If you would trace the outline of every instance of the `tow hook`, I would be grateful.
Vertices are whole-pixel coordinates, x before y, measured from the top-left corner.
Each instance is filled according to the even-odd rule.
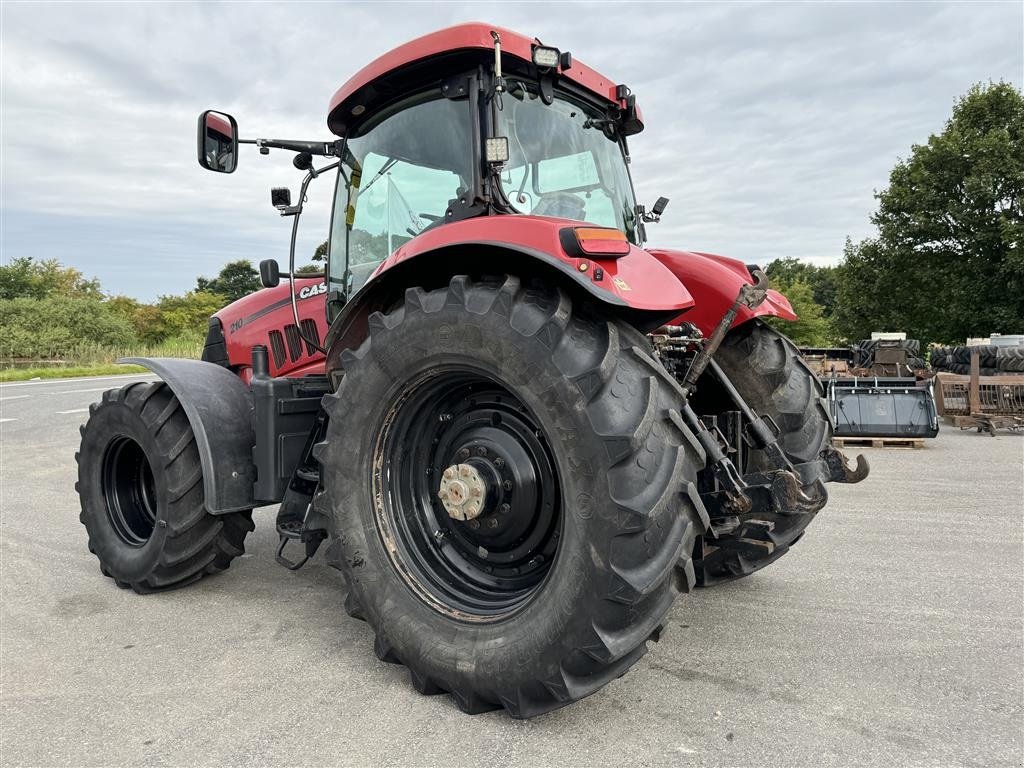
[[[848,459],[841,451],[830,445],[820,453],[820,458],[825,461],[829,476],[829,481],[844,483],[857,483],[863,480],[868,476],[870,469],[867,457],[860,453],[856,458],[856,467],[851,467]]]

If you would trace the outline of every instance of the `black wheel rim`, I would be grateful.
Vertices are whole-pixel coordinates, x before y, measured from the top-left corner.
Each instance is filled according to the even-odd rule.
[[[405,384],[386,418],[374,451],[374,495],[378,528],[398,572],[422,600],[448,617],[470,621],[496,620],[519,610],[540,590],[557,554],[562,518],[557,470],[547,439],[527,407],[508,388],[494,378],[468,368],[448,367],[428,372]],[[465,521],[454,519],[437,496],[444,470],[455,465],[472,466],[486,486],[480,516]]]
[[[104,456],[102,472],[103,478],[103,493],[109,518],[116,533],[128,545],[142,547],[152,535],[156,519],[156,497],[153,473],[142,447],[134,440],[125,436],[117,436],[109,444]]]

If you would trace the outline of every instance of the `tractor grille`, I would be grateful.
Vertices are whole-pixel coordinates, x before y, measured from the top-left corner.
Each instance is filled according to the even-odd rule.
[[[280,369],[285,362],[286,356],[284,339],[280,331],[276,330],[269,331],[269,339],[270,347],[273,358],[275,368]]]
[[[306,343],[307,355],[313,355],[318,351],[314,345],[320,345],[320,340],[317,326],[315,321],[309,318],[301,320],[301,327]]]
[[[303,355],[301,339],[297,327],[293,324],[289,324],[284,327],[285,339],[286,337],[290,359],[293,363]]]

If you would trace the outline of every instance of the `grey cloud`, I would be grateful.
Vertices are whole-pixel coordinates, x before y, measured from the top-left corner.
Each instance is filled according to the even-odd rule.
[[[298,182],[287,155],[246,153],[234,176],[205,175],[194,163],[194,120],[200,110],[215,106],[235,113],[246,135],[326,138],[326,105],[333,91],[360,67],[398,43],[447,25],[480,17],[555,44],[638,92],[648,129],[631,142],[634,175],[641,199],[673,198],[663,223],[650,229],[655,243],[722,252],[750,261],[790,255],[822,262],[838,258],[845,238],[867,236],[874,191],[885,186],[893,162],[942,127],[956,98],[976,81],[1005,79],[1022,85],[1024,7],[1017,3],[893,3],[417,4],[5,4],[3,11],[3,255],[59,256],[115,289],[144,297],[187,289],[199,273],[212,274],[227,258],[283,256],[288,228],[268,206],[268,187]],[[330,190],[324,181],[312,190],[313,210],[301,229],[304,254],[326,236]]]

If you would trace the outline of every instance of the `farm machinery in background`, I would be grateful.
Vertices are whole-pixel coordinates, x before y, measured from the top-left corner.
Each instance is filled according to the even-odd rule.
[[[875,333],[871,337],[848,347],[834,348],[800,348],[805,360],[825,386],[830,415],[835,423],[835,435],[839,438],[934,438],[938,433],[938,417],[931,380],[926,373],[926,363],[920,356],[919,340],[907,339],[905,333]]]
[[[925,363],[919,341],[907,338],[905,333],[879,333],[848,347],[800,348],[805,361],[825,386],[836,437],[859,438],[865,437],[924,438],[937,436],[939,416],[945,416],[951,425],[994,433],[996,428],[1021,429],[1024,425],[1024,378],[1015,378],[1024,373],[1024,336],[993,335],[986,339],[971,339],[963,346],[930,348],[929,366]]]
[[[648,209],[634,198],[627,140],[645,127],[632,90],[592,70],[569,53],[511,31],[474,22],[442,30],[401,46],[367,65],[336,91],[327,113],[331,140],[242,139],[231,115],[205,111],[198,120],[198,163],[212,172],[234,172],[240,145],[294,153],[293,165],[305,174],[294,203],[288,188],[272,189],[271,202],[292,224],[289,270],[270,260],[259,265],[264,288],[212,316],[202,360],[132,359],[162,379],[107,391],[83,428],[77,488],[90,547],[116,585],[142,593],[180,587],[227,568],[242,552],[256,506],[277,504],[278,562],[295,570],[321,549],[346,580],[345,612],[371,625],[377,657],[408,667],[413,687],[422,694],[449,693],[466,713],[502,708],[517,718],[538,715],[585,697],[626,672],[660,636],[677,593],[747,576],[787,553],[827,501],[826,483],[862,481],[869,469],[861,456],[853,467],[834,446],[824,392],[790,341],[760,318],[796,316],[756,265],[705,253],[645,247],[646,231],[666,210],[664,197]],[[295,276],[297,224],[312,181],[322,175],[335,182],[328,262],[320,277]]]

